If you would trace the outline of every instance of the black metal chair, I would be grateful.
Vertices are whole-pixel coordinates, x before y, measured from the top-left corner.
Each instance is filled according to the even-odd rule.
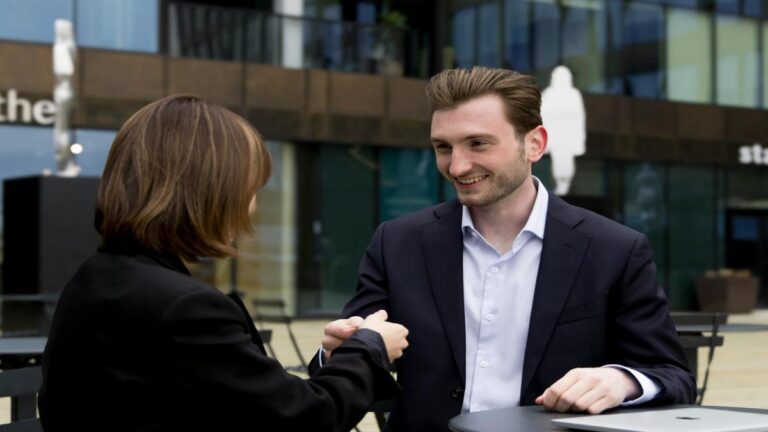
[[[252,303],[254,310],[253,320],[259,324],[259,328],[262,328],[265,322],[285,324],[291,343],[300,363],[299,365],[289,366],[285,366],[285,370],[307,373],[308,369],[308,363],[303,355],[291,326],[292,322],[292,318],[287,315],[284,301],[280,299],[253,299]],[[278,360],[276,353],[270,342],[265,341],[265,345],[274,359]]]
[[[11,397],[11,423],[0,425],[0,432],[43,432],[42,426],[37,416],[37,394],[42,383],[42,373],[40,365],[18,369],[6,370],[0,373],[0,397]]]
[[[688,364],[695,377],[697,377],[698,365],[698,348],[703,347],[708,349],[706,366],[701,384],[697,389],[697,399],[696,404],[701,405],[707,388],[710,369],[716,347],[724,345],[724,338],[719,333],[721,327],[727,323],[727,314],[723,313],[688,312],[674,312],[670,314],[676,328],[682,345],[687,358]]]

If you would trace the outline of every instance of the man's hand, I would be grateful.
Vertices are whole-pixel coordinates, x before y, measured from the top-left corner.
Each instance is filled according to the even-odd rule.
[[[579,368],[573,369],[547,389],[535,400],[536,404],[542,405],[549,410],[555,410],[560,412],[573,411],[579,412],[586,411],[592,414],[597,414],[619,405],[625,401],[637,398],[641,392],[640,386],[628,372],[612,367],[602,368]]]
[[[402,356],[404,349],[408,347],[407,336],[409,332],[405,327],[399,324],[387,322],[388,316],[386,310],[380,310],[367,316],[360,327],[372,330],[378,332],[381,336],[385,344],[389,361],[391,363]]]
[[[355,333],[362,324],[364,320],[358,316],[354,316],[347,319],[341,319],[330,322],[325,326],[324,335],[321,342],[324,349],[326,359],[330,357],[330,353]]]

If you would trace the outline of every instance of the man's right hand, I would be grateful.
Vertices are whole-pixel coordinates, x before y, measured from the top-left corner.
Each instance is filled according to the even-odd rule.
[[[330,322],[325,326],[324,335],[321,342],[325,355],[326,359],[330,357],[330,353],[356,332],[363,323],[364,321],[360,316],[354,316],[347,319],[341,319]]]
[[[382,337],[386,346],[388,356],[390,363],[401,357],[405,348],[409,346],[406,338],[409,332],[405,327],[399,324],[387,322],[387,312],[384,310],[380,310],[367,316],[360,327],[369,329],[378,332]]]

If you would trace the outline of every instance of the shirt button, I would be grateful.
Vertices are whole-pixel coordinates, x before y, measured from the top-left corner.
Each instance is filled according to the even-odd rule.
[[[452,390],[451,395],[452,397],[456,399],[462,398],[464,389],[460,387],[456,387]]]
[[[483,359],[480,363],[480,365],[483,369],[484,368],[488,366],[488,362],[484,360]]]
[[[486,320],[491,321],[493,320],[494,316],[493,314],[487,314],[486,316]]]
[[[499,270],[498,267],[495,266],[491,268],[491,273],[498,273]]]

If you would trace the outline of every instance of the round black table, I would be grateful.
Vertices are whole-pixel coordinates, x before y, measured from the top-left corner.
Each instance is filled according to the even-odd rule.
[[[455,432],[543,432],[568,430],[554,426],[551,422],[552,418],[571,417],[589,414],[567,413],[557,413],[545,411],[541,406],[527,406],[490,410],[466,414],[455,417],[449,421],[449,429]],[[674,408],[699,407],[695,405],[676,405],[654,408],[623,408],[610,411],[612,413],[642,410],[660,410]],[[719,407],[711,407],[716,408],[763,414],[768,414],[768,410],[751,408]]]

